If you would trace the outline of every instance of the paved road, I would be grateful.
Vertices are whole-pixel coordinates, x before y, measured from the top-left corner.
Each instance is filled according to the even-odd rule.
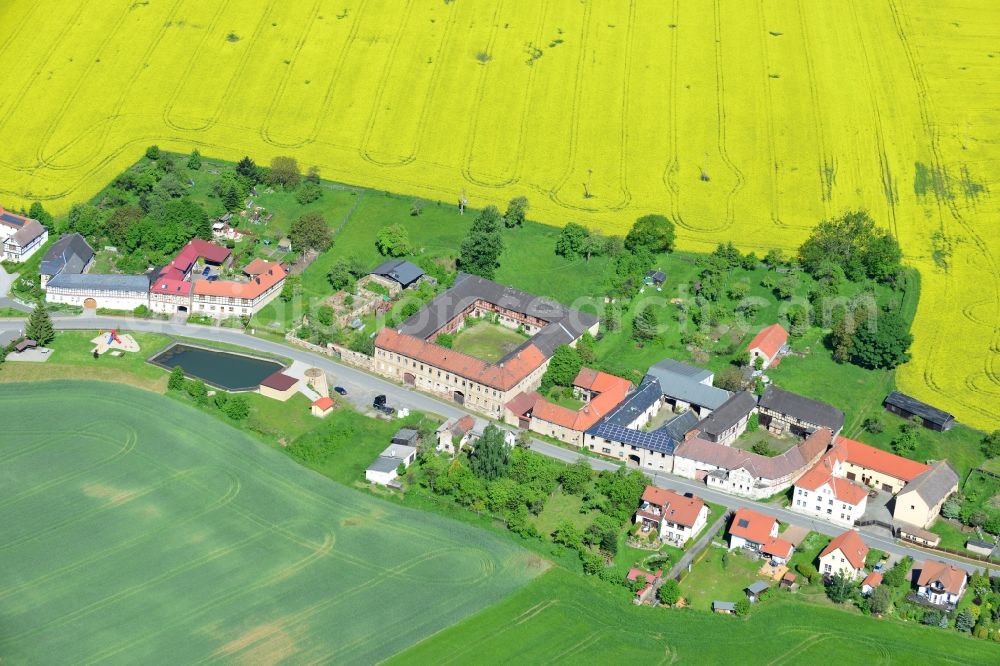
[[[53,319],[55,328],[61,330],[115,329],[160,333],[232,344],[301,361],[322,369],[330,375],[331,386],[339,385],[347,388],[349,401],[370,413],[373,396],[385,393],[389,405],[397,408],[405,407],[449,418],[472,414],[481,423],[486,423],[481,417],[453,403],[443,401],[308,351],[246,334],[239,330],[219,328],[165,321],[83,315],[78,317]],[[695,494],[704,499],[731,509],[745,507],[758,508],[765,507],[767,512],[783,522],[832,536],[842,533],[844,528],[772,505],[766,505],[710,489],[703,484],[660,472],[643,471],[655,485]],[[897,556],[909,555],[918,561],[929,557],[927,552],[899,543],[885,530],[859,529],[868,545]],[[567,462],[585,458],[595,470],[613,470],[619,467],[616,463],[590,457],[538,440],[532,440],[531,449],[547,456]],[[968,571],[978,570],[983,566],[935,553],[933,557],[951,562]],[[17,320],[0,320],[0,330],[20,328],[21,323]]]

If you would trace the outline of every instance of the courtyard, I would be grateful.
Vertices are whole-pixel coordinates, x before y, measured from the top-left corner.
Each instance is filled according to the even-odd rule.
[[[529,337],[509,328],[486,321],[481,321],[463,329],[454,335],[452,348],[456,350],[476,357],[490,363],[495,363],[525,342]]]

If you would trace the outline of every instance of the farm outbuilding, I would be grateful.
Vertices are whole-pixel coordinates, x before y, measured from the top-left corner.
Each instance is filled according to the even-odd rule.
[[[956,423],[953,415],[897,391],[893,391],[885,398],[884,405],[886,410],[907,419],[918,418],[924,427],[937,431],[947,431]]]
[[[278,371],[262,380],[259,387],[259,393],[267,397],[281,401],[286,401],[294,395],[298,388],[300,380]]]

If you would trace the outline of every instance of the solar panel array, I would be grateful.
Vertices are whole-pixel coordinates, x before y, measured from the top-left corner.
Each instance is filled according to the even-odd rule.
[[[647,449],[654,452],[673,455],[678,442],[661,429],[648,432],[626,428],[606,421],[599,424],[590,430],[589,434],[609,440],[637,446]]]

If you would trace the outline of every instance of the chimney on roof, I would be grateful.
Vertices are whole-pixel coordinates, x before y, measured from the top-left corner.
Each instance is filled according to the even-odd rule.
[[[259,284],[261,283],[260,277],[259,276],[255,278],[256,283]]]

